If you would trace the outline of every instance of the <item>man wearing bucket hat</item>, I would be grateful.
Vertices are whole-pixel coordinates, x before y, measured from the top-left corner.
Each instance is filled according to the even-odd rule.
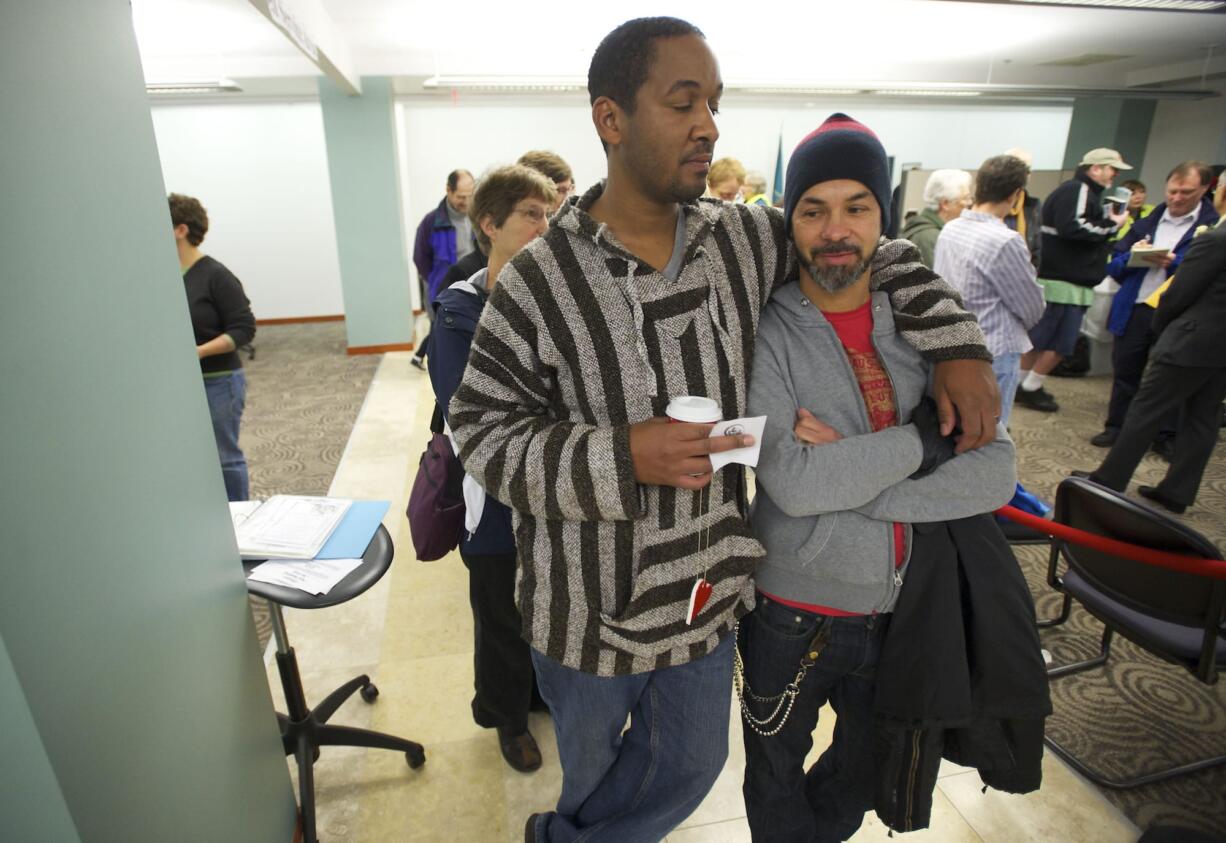
[[[1084,154],[1073,178],[1058,186],[1042,204],[1042,246],[1038,278],[1044,289],[1046,304],[1044,315],[1029,333],[1034,348],[1021,357],[1021,382],[1016,393],[1015,404],[1044,412],[1056,412],[1059,406],[1052,395],[1043,388],[1043,381],[1061,359],[1073,352],[1085,312],[1093,300],[1093,290],[1104,278],[1110,241],[1127,219],[1126,209],[1104,208],[1103,191],[1110,187],[1119,171],[1132,169],[1115,149],[1095,148]]]

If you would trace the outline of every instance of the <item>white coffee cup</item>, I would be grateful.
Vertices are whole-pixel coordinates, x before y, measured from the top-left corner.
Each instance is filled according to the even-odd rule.
[[[670,400],[665,413],[671,421],[690,423],[715,423],[722,420],[722,411],[718,403],[712,399],[698,396],[679,396]]]

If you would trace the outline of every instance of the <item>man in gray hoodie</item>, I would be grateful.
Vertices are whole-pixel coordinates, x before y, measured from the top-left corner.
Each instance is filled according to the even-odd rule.
[[[953,439],[941,435],[929,389],[931,365],[902,339],[876,271],[910,243],[880,237],[888,221],[889,178],[884,149],[870,130],[844,115],[834,115],[799,145],[788,164],[784,219],[801,267],[799,283],[778,288],[763,310],[748,397],[749,414],[767,416],[751,523],[767,554],[756,574],[757,606],[739,625],[738,691],[741,697],[746,753],[745,796],[748,819],[755,841],[842,841],[856,832],[873,797],[871,728],[874,670],[891,612],[905,580],[910,549],[910,524],[966,517],[997,508],[1010,500],[1016,481],[1013,446],[1001,425],[992,444],[955,457]],[[821,707],[829,700],[838,716],[833,743],[806,773],[803,766]]]

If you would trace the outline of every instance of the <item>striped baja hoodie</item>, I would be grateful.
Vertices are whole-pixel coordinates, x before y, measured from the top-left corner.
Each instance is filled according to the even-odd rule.
[[[624,249],[609,229],[586,213],[604,189],[600,183],[554,217],[548,230],[503,268],[478,325],[465,374],[450,404],[449,419],[465,467],[492,495],[513,507],[518,558],[517,595],[525,639],[538,651],[571,668],[603,676],[625,675],[691,662],[709,653],[753,605],[752,572],[765,552],[748,527],[745,467],[733,464],[715,473],[707,489],[699,492],[636,483],[630,450],[629,426],[663,414],[672,396],[693,395],[715,398],[727,419],[743,416],[760,311],[776,286],[796,279],[796,265],[779,210],[702,199],[685,205],[686,246],[680,275],[671,281]],[[889,292],[898,329],[930,360],[965,358],[991,359],[974,316],[963,310],[956,293],[920,263],[918,250],[907,241],[882,239],[871,269],[874,288]],[[704,575],[714,591],[692,625],[685,623],[690,594],[697,577]]]

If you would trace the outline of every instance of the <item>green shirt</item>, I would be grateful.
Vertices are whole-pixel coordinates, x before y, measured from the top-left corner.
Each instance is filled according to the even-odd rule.
[[[1044,288],[1045,301],[1050,304],[1061,304],[1076,305],[1086,307],[1094,302],[1094,289],[1073,284],[1065,281],[1039,278],[1039,282]]]

